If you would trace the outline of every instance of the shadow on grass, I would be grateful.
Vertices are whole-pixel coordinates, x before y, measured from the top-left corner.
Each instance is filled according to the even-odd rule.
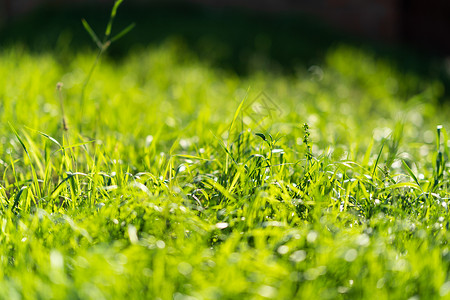
[[[437,79],[442,81],[447,89],[443,98],[450,96],[450,78],[445,72],[442,59],[405,48],[383,45],[345,35],[302,15],[257,13],[240,10],[225,10],[207,8],[195,5],[156,5],[135,7],[125,4],[120,9],[113,28],[119,29],[133,22],[137,25],[135,29],[111,47],[109,55],[117,59],[125,56],[132,45],[137,46],[156,45],[174,37],[182,41],[190,51],[213,66],[233,71],[244,76],[256,70],[291,72],[298,66],[305,67],[322,64],[327,51],[341,43],[368,50],[377,56],[394,63],[401,72],[412,72],[418,74],[423,78]],[[86,18],[94,29],[99,33],[103,31],[108,19],[109,7],[87,6],[58,9],[54,7],[43,8],[3,28],[0,32],[0,46],[5,47],[19,42],[25,44],[30,51],[48,51],[71,52],[82,51],[88,47],[93,48],[93,44],[80,22],[81,18]]]

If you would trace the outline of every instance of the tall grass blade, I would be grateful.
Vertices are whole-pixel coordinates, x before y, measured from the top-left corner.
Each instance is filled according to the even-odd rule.
[[[12,208],[11,206],[11,211],[17,210],[16,209],[18,206],[21,196],[26,189],[28,188],[27,186],[23,186],[16,195],[14,199],[14,202]]]
[[[386,141],[386,139],[383,139],[382,145],[378,154],[375,164],[373,168],[372,174],[372,178],[374,177],[377,167],[379,163],[379,161],[381,157],[382,152]]]
[[[117,11],[118,8],[123,1],[124,0],[116,0],[111,12],[110,18],[105,31],[105,41],[108,40],[111,34],[112,27],[113,21],[116,15]]]
[[[15,129],[12,125],[12,124],[8,122],[9,125],[14,134],[24,150],[28,157],[30,158],[30,156],[27,148],[24,143]]]
[[[124,29],[119,33],[112,38],[111,39],[111,43],[116,41],[121,38],[128,33],[134,28],[136,24],[134,23],[132,23]]]
[[[91,27],[85,19],[82,19],[82,23],[85,29],[89,34],[94,42],[98,47],[99,49],[103,49],[103,45]]]
[[[408,165],[403,159],[402,162],[403,166],[408,173],[418,186],[422,191],[422,189],[421,185],[417,178]]]

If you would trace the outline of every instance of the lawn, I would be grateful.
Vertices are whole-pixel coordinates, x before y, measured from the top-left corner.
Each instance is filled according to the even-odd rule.
[[[0,299],[404,299],[450,299],[449,204],[449,102],[445,79],[409,68],[394,57],[348,42],[321,45],[320,59],[285,62],[282,56],[299,48],[286,49],[270,42],[274,36],[257,35],[251,42],[254,48],[243,49],[244,56],[238,56],[218,41],[199,38],[197,49],[186,36],[167,35],[164,39],[131,47],[126,36],[111,45],[111,54],[102,57],[89,82],[85,83],[96,56],[95,46],[72,48],[70,34],[64,31],[51,49],[38,51],[27,43],[7,42],[0,48],[0,251]],[[228,67],[237,56],[246,62],[233,61],[241,68]]]

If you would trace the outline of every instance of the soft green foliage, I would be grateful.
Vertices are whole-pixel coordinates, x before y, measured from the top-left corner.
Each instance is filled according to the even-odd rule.
[[[329,50],[324,65],[299,70],[294,75],[257,68],[247,76],[239,76],[213,67],[193,54],[176,38],[158,46],[136,49],[121,61],[103,60],[86,88],[83,116],[78,111],[84,81],[95,58],[95,53],[77,54],[68,59],[72,64],[63,66],[52,54],[34,54],[19,46],[1,50],[0,56],[0,135],[0,299],[334,299],[434,299],[450,296],[449,215],[447,109],[436,102],[443,92],[442,84],[413,74],[402,74],[388,61],[384,61],[370,53],[343,45]],[[63,82],[62,98],[69,130],[62,130],[60,99],[55,87],[57,82]],[[269,115],[260,109],[266,103],[276,110]]]

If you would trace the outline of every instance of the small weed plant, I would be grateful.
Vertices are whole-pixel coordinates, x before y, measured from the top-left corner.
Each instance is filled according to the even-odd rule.
[[[97,66],[102,56],[113,43],[125,35],[134,28],[135,24],[131,24],[125,28],[116,35],[111,37],[113,23],[119,7],[124,0],[116,0],[112,9],[108,23],[105,30],[104,37],[102,41],[99,39],[97,35],[86,20],[82,18],[82,23],[85,29],[92,39],[98,48],[97,54],[95,60],[90,69],[83,83],[80,100],[80,117],[82,120],[84,108],[85,102],[85,95],[86,89]],[[80,129],[81,132],[81,126]]]

